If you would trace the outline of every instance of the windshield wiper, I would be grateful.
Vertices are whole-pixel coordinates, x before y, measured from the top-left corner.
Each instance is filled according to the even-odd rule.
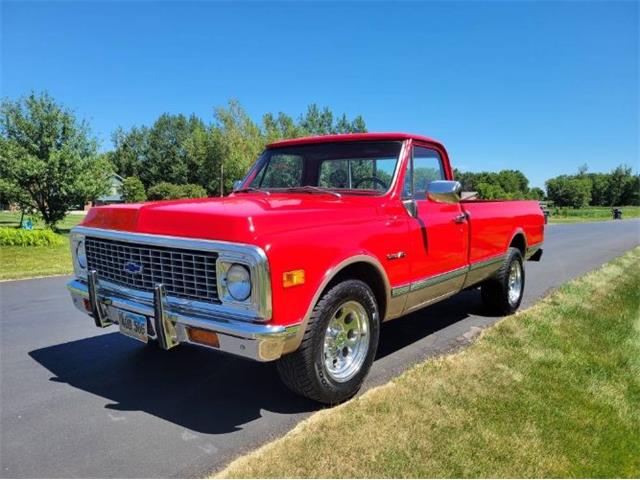
[[[336,192],[329,189],[324,188],[316,186],[308,185],[303,185],[305,186],[290,187],[285,190],[294,192],[299,191],[311,193],[320,193],[333,195],[337,197],[337,198],[341,198],[341,194]]]
[[[243,193],[258,192],[263,193],[267,195],[271,195],[271,192],[267,190],[255,188],[256,187],[245,187],[237,190],[235,190],[231,193]]]

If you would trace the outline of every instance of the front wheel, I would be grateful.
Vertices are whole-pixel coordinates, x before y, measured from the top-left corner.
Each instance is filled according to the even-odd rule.
[[[281,358],[278,362],[278,371],[285,385],[298,394],[326,404],[334,404],[339,403],[353,396],[360,388],[373,362],[378,344],[380,324],[378,307],[374,295],[367,284],[359,280],[347,280],[336,285],[324,294],[314,309],[299,349]]]
[[[485,281],[481,287],[481,293],[484,304],[489,308],[490,312],[500,315],[506,315],[514,313],[519,307],[523,297],[525,282],[524,262],[521,251],[511,246],[508,250],[507,255],[502,265],[493,277]]]

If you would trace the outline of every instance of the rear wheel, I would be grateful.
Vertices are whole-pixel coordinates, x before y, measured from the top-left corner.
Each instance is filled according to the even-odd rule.
[[[502,315],[507,315],[515,312],[520,306],[524,292],[525,280],[524,264],[522,254],[518,249],[511,247],[508,250],[507,255],[502,265],[493,277],[485,281],[481,287],[481,293],[484,304],[488,307],[491,313]]]
[[[323,295],[313,311],[301,344],[298,350],[281,358],[278,362],[278,371],[285,385],[298,394],[326,404],[334,404],[339,403],[351,397],[358,391],[372,364],[377,348],[379,336],[379,315],[377,303],[371,289],[364,282],[357,280],[347,280],[336,285]]]

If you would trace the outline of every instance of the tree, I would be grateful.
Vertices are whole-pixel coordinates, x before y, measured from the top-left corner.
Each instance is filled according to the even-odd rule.
[[[138,176],[147,189],[162,182],[178,185],[188,183],[200,185],[211,195],[225,194],[231,191],[234,181],[243,178],[251,164],[255,161],[267,143],[286,138],[335,133],[364,132],[367,128],[361,115],[350,121],[344,113],[337,118],[327,106],[321,109],[315,104],[309,106],[306,113],[297,120],[282,112],[276,114],[268,113],[263,116],[261,124],[254,122],[237,100],[231,100],[226,106],[215,109],[212,123],[208,124],[194,115],[190,116],[163,114],[149,127],[134,127],[127,132],[120,128],[113,133],[112,138],[115,148],[108,156],[119,174],[124,177]]]
[[[526,176],[520,170],[501,170],[497,175],[497,181],[502,188],[509,196],[509,198],[526,198],[529,190],[528,186],[529,182]]]
[[[129,132],[125,132],[121,127],[117,128],[112,135],[112,141],[115,147],[113,151],[109,153],[111,161],[119,175],[123,177],[137,176],[139,178],[149,150],[149,129],[143,126],[139,128],[134,126]]]
[[[105,155],[97,155],[97,141],[91,136],[87,122],[77,120],[71,111],[56,103],[48,93],[32,94],[16,101],[4,100],[0,107],[0,177],[5,190],[11,190],[19,194],[21,208],[27,207],[23,201],[38,211],[48,226],[53,226],[64,217],[67,211],[74,206],[82,204],[107,192],[110,187],[109,180],[112,168]]]
[[[147,198],[144,186],[139,178],[134,176],[132,176],[124,179],[122,186],[122,194],[123,198],[126,203],[133,203],[144,202]]]
[[[263,131],[265,138],[265,142],[268,143],[287,138],[297,138],[305,135],[306,134],[302,127],[298,124],[288,115],[280,111],[276,117],[270,113],[265,114],[262,119]]]
[[[29,195],[13,183],[3,178],[0,178],[0,205],[16,205],[22,214],[19,222],[19,226],[22,226],[23,220],[25,215],[34,215],[36,211]]]
[[[208,192],[215,195],[219,190],[219,163],[222,157],[222,149],[220,144],[215,140],[211,126],[206,126],[202,124],[193,129],[189,137],[184,144],[184,148],[186,152],[187,164],[189,175],[189,183],[201,185]]]
[[[365,121],[363,117],[359,115],[354,118],[354,119],[351,123],[350,132],[344,132],[347,133],[366,133],[367,129]]]
[[[300,125],[307,135],[325,135],[334,133],[333,116],[332,112],[326,107],[321,111],[315,103],[310,105],[309,105],[305,115],[300,117]]]
[[[591,205],[604,206],[610,206],[609,178],[609,174],[603,173],[589,173],[587,176],[591,183]]]
[[[544,200],[545,196],[545,194],[544,190],[538,187],[534,187],[529,190],[528,198],[532,200]]]
[[[609,198],[608,203],[609,206],[622,205],[626,203],[625,194],[633,180],[632,171],[630,167],[624,165],[620,165],[614,169],[609,176],[608,187]]]
[[[147,195],[148,199],[153,201],[162,200],[176,199],[180,198],[179,186],[168,182],[160,182],[155,185],[151,186],[147,191]]]
[[[177,115],[162,114],[149,131],[148,150],[143,163],[143,169],[140,173],[140,177],[146,187],[162,181],[179,184],[188,183],[191,179],[189,165],[189,157],[185,145],[194,130],[204,128],[204,123],[194,115],[188,118],[181,114]]]
[[[640,205],[640,175],[635,175],[629,179],[623,192],[620,205]]]
[[[165,182],[161,182],[149,188],[148,195],[149,200],[162,200],[181,199],[206,197],[208,192],[201,186],[192,184],[178,185]]]
[[[301,116],[298,123],[303,135],[319,135],[353,133],[363,133],[367,131],[364,119],[360,116],[355,117],[353,121],[349,121],[344,113],[340,116],[336,123],[333,113],[327,106],[321,110],[315,103],[308,106],[306,114]]]
[[[547,197],[551,200],[558,206],[570,206],[574,208],[579,208],[588,206],[591,198],[591,183],[588,177],[579,177],[563,175],[546,181],[547,192]]]
[[[124,177],[135,176],[139,177],[143,183],[147,187],[163,181],[179,184],[198,181],[201,169],[195,168],[192,162],[193,158],[187,148],[190,140],[196,131],[202,132],[206,130],[206,126],[202,120],[194,115],[187,117],[181,114],[173,115],[165,113],[160,116],[151,127],[133,127],[128,133],[119,127],[111,136],[115,147],[109,158],[114,165],[118,174]]]
[[[202,186],[194,184],[187,184],[179,186],[180,198],[202,198],[207,197],[207,192]]]
[[[503,199],[509,198],[507,194],[499,184],[483,182],[479,182],[476,186],[480,198],[488,200]]]
[[[553,182],[552,188],[554,188],[567,181],[574,180],[581,182],[589,182],[589,187],[590,197],[589,204],[595,206],[611,206],[634,205],[640,203],[640,190],[637,185],[640,181],[640,176],[632,173],[632,168],[621,164],[609,173],[587,173],[588,169],[585,164],[578,169],[578,174],[570,176],[565,175],[550,180],[555,180],[562,179],[557,182]],[[553,194],[559,194],[558,189]]]
[[[462,172],[458,170],[454,170],[454,176],[462,185],[464,191],[477,191],[482,199],[522,199],[529,198],[530,195],[528,186],[529,182],[526,176],[520,170],[502,170],[498,172]]]
[[[219,157],[216,167],[219,181],[217,194],[222,195],[231,191],[235,181],[243,178],[250,166],[257,158],[265,144],[265,137],[259,126],[252,121],[238,101],[232,99],[226,108],[220,107],[215,110],[214,121],[212,128],[212,134]]]
[[[578,167],[578,171],[577,176],[580,177],[587,175],[588,169],[588,165],[585,163]]]

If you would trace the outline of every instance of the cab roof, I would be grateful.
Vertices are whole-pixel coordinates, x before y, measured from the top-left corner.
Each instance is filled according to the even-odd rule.
[[[414,134],[393,132],[383,133],[375,133],[363,133],[341,134],[314,136],[283,140],[274,142],[267,145],[267,148],[271,148],[311,144],[357,141],[402,141],[411,139],[435,144],[442,145],[439,141],[423,136]]]

